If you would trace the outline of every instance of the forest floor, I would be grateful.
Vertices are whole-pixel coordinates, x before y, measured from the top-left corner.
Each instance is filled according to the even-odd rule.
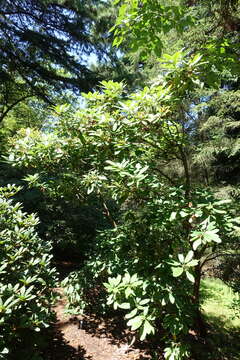
[[[66,303],[63,295],[54,308],[56,314],[57,320],[52,329],[52,338],[48,347],[44,355],[44,360],[145,360],[152,359],[149,349],[139,348],[131,346],[132,334],[124,328],[124,323],[118,318],[101,318],[94,316],[85,316],[84,319],[81,315],[77,316],[67,315],[64,310]],[[58,288],[58,293],[62,294],[62,289]]]
[[[82,317],[81,315],[75,316],[67,314],[64,310],[66,304],[66,300],[63,295],[63,289],[57,288],[56,290],[60,297],[54,309],[56,316],[56,322],[50,330],[50,336],[47,348],[44,352],[44,360],[143,360],[154,359],[153,354],[158,345],[147,343],[149,342],[131,344],[133,339],[134,334],[129,331],[126,327],[125,321],[118,316],[100,317],[93,314]],[[73,263],[61,262],[60,264],[56,264],[62,280],[70,272],[77,268]]]
[[[58,287],[57,291],[61,296],[54,309],[56,316],[56,321],[51,330],[51,334],[46,351],[44,351],[44,360],[149,360],[162,360],[160,345],[158,341],[159,337],[151,342],[132,342],[134,334],[126,329],[124,320],[118,316],[107,317],[103,318],[92,314],[84,317],[80,315],[76,316],[65,314],[64,309],[66,303],[62,289]],[[193,360],[240,360],[240,319],[232,320],[232,311],[229,305],[232,300],[233,295],[227,286],[215,279],[207,279],[203,281],[202,290],[202,308],[204,316],[208,324],[208,332],[207,341],[202,342],[193,338],[190,340],[196,355]]]

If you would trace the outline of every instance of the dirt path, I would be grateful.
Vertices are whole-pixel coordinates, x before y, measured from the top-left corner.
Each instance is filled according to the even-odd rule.
[[[57,316],[57,321],[53,329],[53,338],[49,347],[44,355],[44,360],[143,360],[151,359],[151,356],[146,351],[135,348],[129,346],[132,338],[132,334],[128,333],[123,328],[121,323],[117,323],[115,319],[102,319],[91,317],[85,317],[84,319],[80,316],[70,316],[64,313],[64,308],[65,302],[62,297],[54,309]]]

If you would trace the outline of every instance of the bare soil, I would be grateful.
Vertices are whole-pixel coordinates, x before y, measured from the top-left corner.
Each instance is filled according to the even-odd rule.
[[[84,317],[80,316],[73,316],[69,315],[64,312],[65,300],[62,294],[62,289],[57,289],[61,297],[54,309],[57,320],[51,330],[51,336],[48,347],[44,354],[44,360],[145,360],[152,359],[151,350],[146,343],[142,348],[137,344],[131,345],[134,334],[124,328],[124,322],[118,318],[100,318],[93,315]]]

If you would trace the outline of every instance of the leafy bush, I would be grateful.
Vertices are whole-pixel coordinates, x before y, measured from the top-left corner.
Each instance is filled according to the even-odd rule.
[[[96,243],[95,253],[80,274],[74,274],[65,283],[70,302],[70,307],[85,308],[92,293],[103,310],[109,305],[128,311],[126,317],[132,330],[138,330],[142,340],[157,329],[163,329],[167,347],[165,352],[166,358],[177,359],[186,357],[188,352],[184,342],[186,335],[192,327],[199,335],[203,334],[199,298],[200,282],[203,265],[221,249],[225,249],[232,243],[238,223],[235,212],[228,201],[217,200],[208,189],[199,189],[193,183],[190,162],[193,149],[186,119],[181,117],[183,96],[190,96],[196,85],[200,85],[199,72],[202,66],[199,55],[186,60],[180,52],[166,59],[166,76],[151,86],[126,97],[123,83],[103,82],[102,91],[84,95],[87,102],[86,106],[74,113],[71,109],[62,109],[58,129],[52,134],[42,134],[30,129],[10,140],[10,155],[5,159],[14,166],[27,169],[29,174],[25,179],[30,185],[41,188],[53,198],[75,199],[80,202],[94,198],[98,199],[103,214],[112,228],[99,234]],[[166,167],[170,164],[178,164],[179,176],[173,178]],[[114,199],[120,211],[114,214],[108,206]]]
[[[14,203],[8,198],[14,194],[20,189],[9,185],[10,186],[0,188],[0,241],[1,245],[0,258],[0,324],[1,328],[0,343],[0,357],[7,353],[12,354],[16,349],[20,349],[24,341],[31,335],[31,343],[27,345],[35,347],[33,334],[48,326],[52,316],[50,306],[53,295],[51,288],[55,285],[56,272],[51,266],[51,246],[49,242],[43,242],[38,236],[35,230],[38,220],[34,214],[28,215],[22,211],[20,203]]]
[[[127,324],[133,331],[137,330],[142,341],[149,335],[154,334],[161,323],[162,333],[166,333],[166,341],[165,358],[182,359],[188,356],[187,348],[183,341],[189,330],[195,326],[199,304],[199,291],[196,287],[200,284],[201,270],[207,258],[209,250],[220,246],[221,238],[231,238],[234,220],[229,215],[228,202],[216,200],[208,190],[198,189],[192,192],[190,201],[186,202],[183,187],[167,189],[159,184],[152,184],[148,188],[155,192],[150,200],[130,206],[123,214],[120,225],[116,228],[99,233],[96,250],[91,259],[80,273],[73,273],[63,282],[70,302],[69,307],[71,311],[87,311],[92,304],[89,294],[98,292],[96,305],[101,308],[101,312],[106,311],[107,306],[112,306],[115,310],[122,309],[126,312],[125,317]],[[104,281],[105,292],[101,285]]]

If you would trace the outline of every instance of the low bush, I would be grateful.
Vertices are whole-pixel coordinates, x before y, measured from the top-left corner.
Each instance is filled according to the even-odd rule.
[[[28,343],[28,356],[30,356],[30,349],[32,349],[36,355],[37,341],[38,336],[33,336],[43,328],[48,326],[52,318],[52,313],[50,307],[53,297],[53,293],[51,289],[55,285],[56,275],[55,269],[51,265],[51,244],[40,239],[36,232],[35,227],[38,223],[37,217],[33,214],[29,215],[23,212],[20,203],[15,203],[8,198],[16,193],[19,189],[11,185],[0,188],[0,242],[1,246],[0,253],[0,323],[1,330],[0,341],[0,357],[13,356],[13,353],[24,347],[24,344]]]
[[[234,219],[230,217],[229,202],[217,200],[209,190],[200,188],[191,192],[191,200],[186,201],[183,187],[166,188],[155,182],[151,189],[157,189],[150,200],[133,204],[123,213],[118,225],[113,229],[107,230],[98,234],[95,251],[80,272],[74,272],[62,282],[69,301],[68,312],[87,313],[95,305],[94,312],[109,312],[108,306],[125,311],[125,317],[127,324],[133,332],[137,329],[141,342],[149,335],[156,334],[167,344],[164,353],[165,358],[174,360],[189,359],[189,345],[186,341],[190,329],[204,337],[205,324],[201,317],[200,290],[202,267],[207,261],[210,253],[213,257],[217,249],[224,249],[225,243],[233,242],[234,236],[233,225]],[[95,304],[91,298],[96,298]]]

